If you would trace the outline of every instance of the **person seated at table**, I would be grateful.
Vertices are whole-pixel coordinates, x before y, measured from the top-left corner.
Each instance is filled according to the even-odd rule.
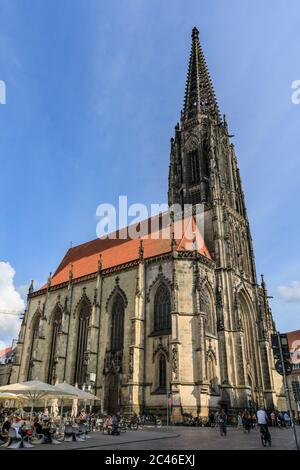
[[[33,427],[33,431],[35,435],[43,434],[42,426],[40,422],[38,417],[36,417],[35,419],[34,417]]]
[[[19,430],[19,434],[23,437],[25,437],[26,436],[29,429],[29,428],[25,421],[21,421],[20,423]]]
[[[42,430],[42,434],[44,434],[45,438],[45,443],[52,443],[51,426],[50,420],[49,418],[45,418],[43,419]]]
[[[2,433],[8,433],[9,430],[12,424],[13,419],[12,416],[8,416],[2,427]]]
[[[104,427],[107,431],[108,427],[112,427],[112,417],[109,415],[105,418]]]
[[[22,427],[22,422],[20,418],[17,416],[16,416],[13,421],[11,427],[15,429],[16,431],[16,436],[17,438],[21,438],[22,437],[20,431],[21,425]]]
[[[86,420],[86,413],[84,409],[82,409],[79,416],[79,420],[82,422],[85,422]]]

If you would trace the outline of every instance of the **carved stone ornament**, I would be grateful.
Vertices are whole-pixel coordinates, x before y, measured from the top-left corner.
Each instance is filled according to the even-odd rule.
[[[129,366],[128,368],[129,378],[132,378],[134,370],[134,350],[132,349],[130,349],[129,358]]]
[[[178,377],[178,351],[175,346],[174,348],[173,346],[172,353],[172,369],[174,376],[175,379],[179,378]]]

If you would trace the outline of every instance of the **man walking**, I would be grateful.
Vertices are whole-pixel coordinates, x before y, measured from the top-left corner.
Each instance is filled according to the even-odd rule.
[[[224,410],[225,409],[222,409],[218,417],[218,421],[220,429],[220,435],[222,436],[226,436],[227,434],[227,416]]]

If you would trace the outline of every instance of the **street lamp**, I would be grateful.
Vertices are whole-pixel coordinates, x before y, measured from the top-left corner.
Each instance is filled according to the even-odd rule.
[[[169,424],[170,416],[170,412],[172,409],[172,386],[170,382],[170,387],[167,391],[166,396],[167,394],[167,427]]]
[[[96,374],[94,373],[90,373],[89,376],[89,382],[88,389],[89,393],[95,394],[94,391],[95,384],[96,380]],[[93,400],[93,406],[91,402],[90,403],[90,414],[92,411],[92,405],[93,407],[95,402]]]

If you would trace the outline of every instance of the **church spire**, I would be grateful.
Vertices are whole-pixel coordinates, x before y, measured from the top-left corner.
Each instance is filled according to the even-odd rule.
[[[182,115],[182,125],[192,120],[196,120],[202,115],[214,115],[219,121],[220,118],[217,101],[202,49],[199,40],[199,32],[195,26],[192,31],[192,42],[186,86],[183,112]]]

